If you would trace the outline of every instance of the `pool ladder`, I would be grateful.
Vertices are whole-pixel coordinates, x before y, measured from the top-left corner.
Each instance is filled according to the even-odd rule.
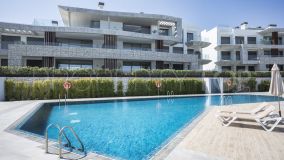
[[[59,133],[58,132],[58,137],[59,153],[59,158],[62,158],[62,137],[64,137],[65,138],[67,142],[67,146],[72,149],[74,149],[83,153],[84,153],[85,156],[86,154],[85,148],[82,142],[74,130],[71,126],[65,126],[61,128],[60,127],[58,124],[51,124],[46,128],[45,135],[45,152],[48,153],[48,130],[53,127],[57,129],[58,129]],[[81,148],[78,148],[72,147],[71,143],[64,131],[67,129],[69,129],[73,135],[79,143]],[[66,146],[65,144],[64,146]]]

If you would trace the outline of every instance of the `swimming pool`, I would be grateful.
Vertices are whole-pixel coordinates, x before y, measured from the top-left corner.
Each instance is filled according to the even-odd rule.
[[[179,131],[191,122],[203,112],[207,106],[219,106],[226,101],[233,104],[272,101],[277,100],[273,97],[267,96],[243,95],[223,96],[203,96],[165,99],[120,100],[116,101],[105,101],[73,102],[69,103],[67,107],[59,106],[58,103],[46,103],[28,118],[24,123],[18,127],[23,131],[43,136],[46,128],[50,124],[58,124],[61,126],[72,126],[86,147],[87,151],[94,152],[114,158],[119,159],[131,159],[135,160],[142,159],[148,159],[174,136]],[[50,138],[57,139],[57,130],[51,129],[49,133]],[[74,137],[70,136],[71,142],[76,145]]]

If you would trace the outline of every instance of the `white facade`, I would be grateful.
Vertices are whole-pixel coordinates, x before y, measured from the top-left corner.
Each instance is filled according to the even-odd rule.
[[[228,70],[237,71],[268,71],[274,63],[278,64],[282,71],[284,67],[284,59],[283,52],[284,46],[283,42],[284,34],[284,28],[277,28],[276,25],[269,26],[268,28],[264,29],[260,27],[254,28],[249,28],[247,23],[244,23],[238,27],[233,28],[231,27],[216,27],[208,31],[206,30],[202,31],[201,34],[202,40],[210,42],[212,44],[208,47],[203,49],[202,51],[204,55],[208,55],[212,61],[212,62],[203,66],[203,70],[209,70],[224,71]]]

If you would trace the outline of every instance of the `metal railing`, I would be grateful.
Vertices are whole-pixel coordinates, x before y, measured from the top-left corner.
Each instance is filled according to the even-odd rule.
[[[84,153],[85,155],[86,153],[85,148],[82,142],[78,136],[75,132],[73,128],[69,126],[65,126],[60,130],[59,135],[58,141],[59,145],[59,158],[62,158],[62,135],[64,136],[65,133],[64,132],[65,129],[69,129],[73,135],[79,143],[81,148],[74,148],[77,150]]]
[[[46,128],[45,135],[45,152],[48,153],[48,133],[49,129],[53,127],[59,130],[57,131],[60,132],[60,130],[61,130],[59,125],[57,124],[51,124]],[[70,141],[67,137],[65,133],[62,133],[62,134],[65,138],[67,141],[68,147],[72,146],[71,145],[71,142]]]
[[[59,131],[58,136],[59,153],[59,158],[62,158],[62,137],[64,137],[67,141],[67,147],[71,148],[72,150],[74,149],[78,151],[83,152],[85,156],[87,154],[85,148],[85,147],[79,137],[71,126],[65,126],[61,128],[60,127],[58,124],[51,124],[46,128],[45,135],[45,152],[48,153],[48,133],[49,129],[53,127],[57,129]],[[68,129],[70,130],[72,134],[76,139],[79,143],[80,144],[80,148],[77,148],[71,145],[71,143],[64,131],[66,131],[64,130]]]

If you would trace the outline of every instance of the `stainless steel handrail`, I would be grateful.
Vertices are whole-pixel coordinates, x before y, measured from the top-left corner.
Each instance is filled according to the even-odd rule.
[[[60,133],[60,129],[61,130],[59,125],[57,124],[51,124],[46,128],[45,135],[45,152],[48,153],[48,130],[52,127],[56,127],[54,128],[58,129],[59,134]],[[70,145],[71,147],[71,142],[70,141],[67,137],[65,133],[63,133],[64,136],[67,141],[69,147]]]
[[[60,130],[58,139],[59,145],[59,158],[62,158],[62,144],[61,146],[62,140],[62,135],[64,135],[64,131],[65,129],[69,129],[72,133],[73,135],[77,140],[80,144],[81,146],[81,150],[80,150],[76,148],[78,150],[82,152],[84,152],[85,156],[86,154],[85,148],[82,142],[78,136],[75,132],[73,128],[69,126],[65,126]]]

